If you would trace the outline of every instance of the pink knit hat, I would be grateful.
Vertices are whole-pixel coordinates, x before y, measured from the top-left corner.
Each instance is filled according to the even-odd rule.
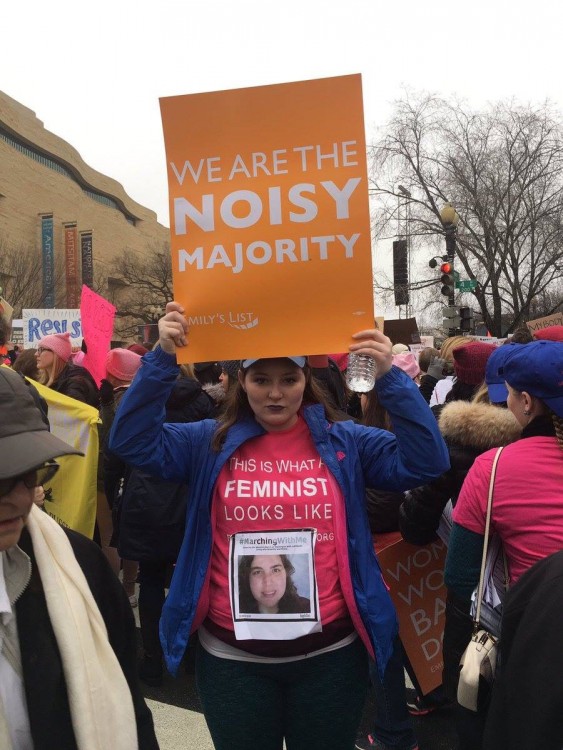
[[[414,380],[421,372],[417,359],[414,353],[410,352],[407,352],[393,355],[392,360],[393,365],[397,366]]]
[[[535,331],[533,335],[535,339],[540,340],[549,340],[559,342],[563,342],[563,325],[556,325]]]
[[[57,355],[60,359],[66,363],[70,359],[72,351],[72,346],[70,340],[70,335],[69,331],[64,333],[51,334],[42,338],[38,343],[38,347],[41,347],[50,350]]]
[[[478,385],[482,383],[485,378],[486,365],[489,358],[495,349],[494,345],[473,341],[467,343],[453,349],[454,369],[457,379],[462,382],[469,385]]]
[[[116,348],[108,352],[106,359],[106,369],[109,374],[120,380],[128,382],[132,381],[141,363],[141,356],[127,349],[121,348]]]

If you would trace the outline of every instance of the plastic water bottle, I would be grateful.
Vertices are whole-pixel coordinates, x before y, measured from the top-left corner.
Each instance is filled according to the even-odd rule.
[[[351,353],[349,356],[346,378],[346,382],[349,389],[358,393],[366,393],[372,390],[374,386],[377,369],[376,361],[370,356],[363,354],[355,354]]]

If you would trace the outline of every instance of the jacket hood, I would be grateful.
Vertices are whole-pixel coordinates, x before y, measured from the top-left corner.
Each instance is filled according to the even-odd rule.
[[[441,411],[439,418],[439,428],[445,440],[449,442],[473,447],[483,452],[492,448],[506,445],[520,438],[522,428],[509,410],[489,404],[460,401],[454,401],[445,405]]]
[[[225,392],[221,383],[209,383],[202,386],[203,390],[217,403],[222,403],[225,399]]]

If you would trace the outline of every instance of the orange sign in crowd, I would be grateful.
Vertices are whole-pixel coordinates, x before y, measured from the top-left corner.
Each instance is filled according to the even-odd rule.
[[[376,550],[383,576],[396,609],[399,623],[399,632],[404,649],[421,691],[425,696],[441,684],[443,665],[442,644],[445,620],[446,588],[444,582],[446,547],[443,542],[438,540],[424,546],[415,546],[404,541],[398,531],[377,536]]]
[[[347,350],[352,332],[374,327],[369,209],[361,76],[349,76],[160,99],[169,183],[172,260],[175,298],[185,306],[190,329],[190,348],[178,356],[188,361],[321,353]]]

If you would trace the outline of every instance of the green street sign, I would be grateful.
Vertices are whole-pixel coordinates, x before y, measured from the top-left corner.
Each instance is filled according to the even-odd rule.
[[[454,280],[455,282],[459,282],[460,278],[460,274],[459,272],[454,270],[453,274],[454,276]]]
[[[455,281],[455,288],[461,291],[470,291],[474,290],[477,286],[477,280],[471,279],[467,279],[465,280]]]

